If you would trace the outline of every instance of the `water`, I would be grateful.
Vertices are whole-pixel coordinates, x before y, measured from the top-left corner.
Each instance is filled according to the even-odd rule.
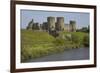
[[[88,60],[89,58],[89,48],[80,48],[76,49],[72,49],[64,51],[64,52],[51,55],[50,55],[43,57],[35,59],[32,59],[27,62],[42,62],[55,61],[66,61],[71,60],[69,61],[74,60]]]

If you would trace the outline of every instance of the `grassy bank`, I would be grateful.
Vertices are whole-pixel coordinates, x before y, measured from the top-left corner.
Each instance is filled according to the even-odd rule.
[[[29,59],[32,59],[47,55],[55,53],[58,53],[64,51],[64,49],[67,49],[80,47],[84,46],[84,43],[86,44],[88,39],[85,40],[85,42],[84,42],[84,38],[85,36],[88,37],[88,34],[87,33],[79,32],[61,32],[59,36],[57,37],[56,38],[50,35],[46,32],[35,31],[27,30],[21,30],[21,61],[23,62]]]

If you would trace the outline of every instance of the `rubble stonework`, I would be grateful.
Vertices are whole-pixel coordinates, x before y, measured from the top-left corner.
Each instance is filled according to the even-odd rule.
[[[46,31],[56,31],[54,30],[59,31],[65,31],[72,32],[76,32],[76,21],[72,21],[72,19],[69,24],[65,24],[64,21],[64,17],[57,17],[55,20],[55,17],[49,16],[51,17],[47,17],[47,22],[43,22],[42,24],[36,23],[35,24],[33,18],[29,23],[27,27],[28,30],[39,30],[43,31],[41,30]]]
[[[57,17],[56,28],[56,30],[60,31],[64,30],[64,17]]]
[[[48,17],[47,19],[48,29],[51,30],[55,30],[55,17]]]

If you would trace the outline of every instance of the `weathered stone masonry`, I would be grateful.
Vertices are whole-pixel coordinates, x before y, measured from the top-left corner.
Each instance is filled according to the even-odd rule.
[[[57,17],[57,18],[50,16],[51,17],[47,17],[47,22],[43,22],[42,24],[36,23],[35,24],[33,18],[29,23],[27,27],[28,30],[35,30],[48,31],[55,31],[53,30],[59,31],[63,31],[72,32],[76,32],[76,21],[72,21],[72,19],[69,24],[65,24],[64,21],[64,17]]]

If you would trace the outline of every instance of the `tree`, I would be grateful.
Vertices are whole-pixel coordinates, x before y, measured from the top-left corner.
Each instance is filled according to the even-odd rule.
[[[89,30],[89,24],[88,27],[81,27],[83,28],[76,30],[78,31],[85,32],[89,33],[90,28]]]
[[[89,47],[89,35],[85,35],[83,39],[83,43],[85,47]]]

